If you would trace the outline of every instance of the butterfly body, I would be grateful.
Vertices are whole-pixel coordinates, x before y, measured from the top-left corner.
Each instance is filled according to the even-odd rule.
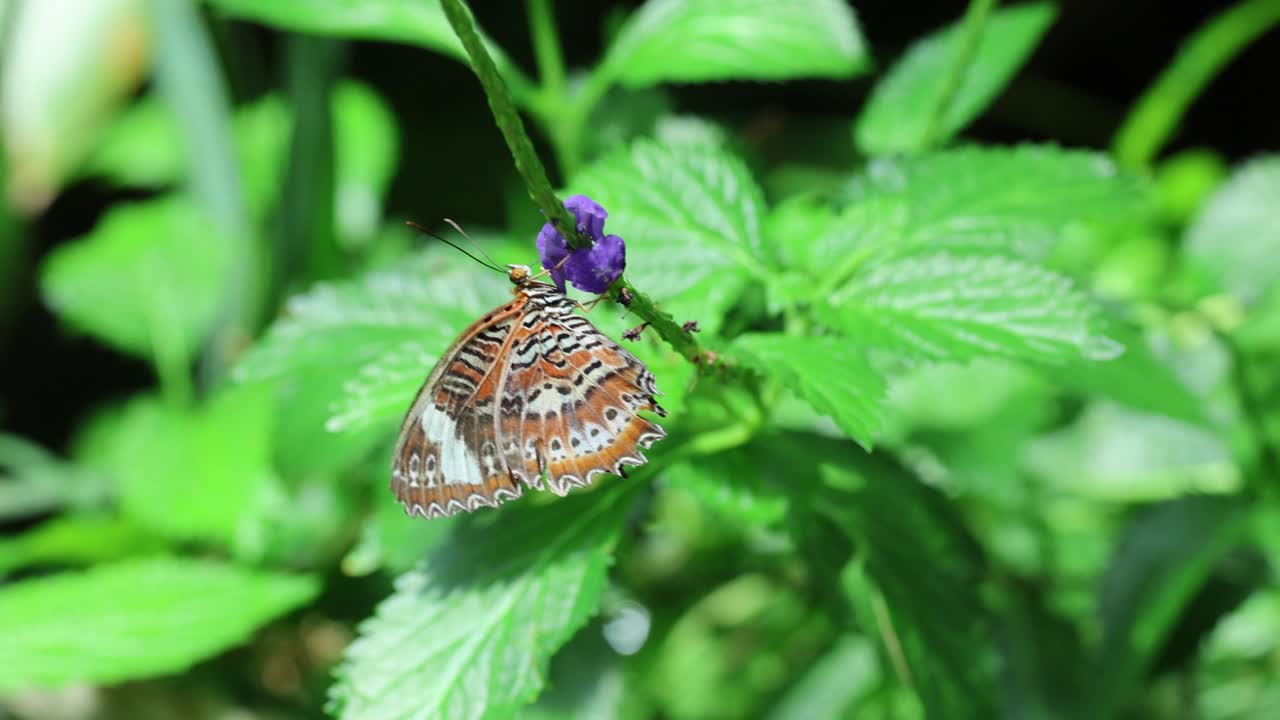
[[[498,504],[521,495],[526,486],[541,489],[544,479],[551,490],[562,496],[573,486],[587,486],[596,475],[646,463],[640,451],[666,435],[662,428],[639,415],[640,410],[666,415],[655,401],[655,381],[642,362],[594,328],[586,318],[573,312],[577,306],[553,286],[532,281],[525,266],[509,266],[516,299],[487,313],[464,331],[441,358],[419,392],[403,422],[393,456],[391,488],[411,516],[438,517]]]

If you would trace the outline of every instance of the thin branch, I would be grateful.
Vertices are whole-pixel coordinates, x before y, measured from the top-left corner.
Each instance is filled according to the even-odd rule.
[[[1215,16],[1187,38],[1171,62],[1133,107],[1115,136],[1112,150],[1118,161],[1127,168],[1141,168],[1146,167],[1171,136],[1186,110],[1217,73],[1261,34],[1280,22],[1280,0],[1251,0],[1232,7]]]
[[[445,14],[471,60],[471,65],[481,83],[498,126],[513,156],[518,171],[534,201],[548,219],[562,233],[571,249],[591,248],[592,240],[577,232],[575,221],[551,188],[543,165],[529,139],[506,84],[480,39],[473,16],[462,0],[440,0]],[[713,356],[703,350],[693,334],[687,331],[671,315],[660,310],[654,301],[621,277],[608,292],[609,299],[622,304],[652,327],[664,341],[692,363],[705,364],[713,361]]]
[[[871,593],[871,603],[877,626],[896,673],[907,688],[914,689],[914,680],[900,640],[894,627],[892,618],[883,595],[878,589]]]
[[[575,220],[552,191],[544,166],[533,147],[506,84],[481,40],[471,13],[461,0],[441,0],[442,7],[449,21],[470,59],[471,66],[481,84],[496,122],[512,154],[517,169],[531,197],[546,217],[566,239],[569,246],[575,249],[592,247],[591,240],[577,232]]]

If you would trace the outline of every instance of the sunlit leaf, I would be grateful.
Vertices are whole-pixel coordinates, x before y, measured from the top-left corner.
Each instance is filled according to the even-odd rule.
[[[391,434],[435,363],[463,328],[510,297],[510,284],[495,273],[487,272],[451,248],[434,247],[387,270],[377,271],[353,281],[321,284],[288,302],[285,316],[270,327],[264,338],[244,358],[234,373],[239,380],[279,382],[287,396],[304,398],[307,411],[284,419],[290,425],[284,434],[291,444],[280,449],[288,455],[310,454],[316,444],[329,442],[330,433],[369,433],[351,450],[354,454],[381,435]]]
[[[696,319],[703,328],[714,333],[726,308],[731,305],[750,275],[765,276],[770,266],[770,255],[759,234],[764,208],[763,196],[743,163],[722,149],[704,144],[674,146],[639,140],[628,148],[620,148],[574,176],[570,190],[590,196],[610,212],[605,231],[623,236],[627,244],[627,276],[679,319]]]
[[[1036,439],[1025,447],[1025,465],[1033,472],[1062,491],[1114,502],[1138,502],[1170,499],[1186,493],[1226,494],[1240,489],[1242,479],[1228,446],[1214,432],[1163,416],[1135,412],[1107,403],[1096,403],[1088,407],[1071,425]]]
[[[1094,329],[1097,334],[1115,340],[1126,349],[1122,354],[1106,362],[1100,362],[1084,357],[1064,363],[1039,364],[1041,372],[1062,386],[1084,392],[1098,394],[1143,412],[1160,414],[1189,423],[1202,424],[1206,423],[1206,413],[1202,401],[1174,371],[1168,362],[1162,359],[1149,347],[1146,339],[1116,323],[1105,315]]]
[[[836,0],[795,0],[783,3],[760,0],[649,0],[627,20],[608,52],[601,71],[615,76],[629,86],[644,86],[664,82],[700,82],[720,80],[778,80],[801,77],[847,78],[864,69],[869,60],[863,38],[850,6]]]
[[[464,525],[419,568],[399,578],[394,592],[360,628],[360,636],[349,648],[331,693],[334,708],[342,718],[459,718],[509,716],[536,696],[544,685],[549,657],[592,615],[605,584],[610,551],[635,496],[632,488],[619,484],[590,494],[573,496],[539,508],[525,503]]]
[[[398,132],[395,119],[386,103],[370,87],[349,81],[341,83],[335,88],[332,101],[334,122],[335,220],[340,236],[349,240],[368,238],[376,232],[382,216],[382,201],[398,163]]]
[[[217,317],[225,286],[230,247],[191,202],[180,195],[114,207],[87,237],[57,249],[46,261],[41,274],[42,294],[51,308],[70,324],[118,348],[182,367],[190,360]]]
[[[120,114],[107,130],[83,169],[85,175],[102,176],[119,185],[159,188],[176,185],[188,175],[192,159],[186,152],[177,119],[167,105],[155,94],[140,99]],[[232,118],[232,140],[235,146],[237,167],[250,205],[259,213],[269,207],[279,189],[285,167],[284,158],[290,127],[289,109],[278,95],[268,96],[237,109]]]
[[[1048,362],[1080,358],[1108,360],[1123,352],[1123,346],[1093,330],[1098,309],[1069,279],[1020,260],[1000,255],[964,255],[942,250],[870,262],[829,298],[829,304],[814,307],[818,319],[866,347],[890,349],[906,355],[935,360],[965,360],[973,357],[996,356]]]
[[[148,187],[158,187],[176,182],[183,175],[187,159],[183,152],[176,122],[169,110],[156,95],[150,94],[135,101],[121,111],[100,135],[95,147],[81,169],[82,174],[92,177],[101,176],[116,184]]]
[[[999,252],[1042,261],[1068,231],[1084,231],[1094,228],[1128,228],[1150,216],[1152,205],[1148,188],[1134,177],[1120,173],[1104,154],[1047,146],[1024,145],[1012,147],[963,147],[914,157],[875,160],[846,187],[847,215],[814,241],[805,265],[825,280],[838,283],[847,265],[859,262],[858,254],[871,250],[912,252],[921,248]]]
[[[731,450],[708,457],[672,464],[663,471],[662,480],[670,487],[688,492],[714,511],[730,518],[751,524],[768,525],[781,521],[788,507],[787,497],[782,488],[772,485],[769,478],[762,474],[760,460],[751,453],[741,450]],[[765,452],[757,447],[756,452]]]
[[[800,680],[787,691],[766,717],[769,720],[832,720],[848,717],[859,699],[873,691],[881,680],[875,652],[869,640],[862,636],[847,635],[838,639],[835,645],[823,656],[810,666]]]
[[[162,549],[160,538],[129,521],[116,517],[95,514],[91,515],[70,514],[51,519],[24,533],[0,539],[0,576],[25,567],[48,564],[89,564]]]
[[[102,565],[86,572],[63,573],[7,585],[0,589],[0,632],[6,640],[0,644],[0,691],[65,685],[78,682],[108,684],[177,672],[244,641],[257,627],[313,598],[319,586],[311,577],[258,572],[203,560],[159,558]]]
[[[419,46],[465,61],[465,54],[437,0],[283,0],[265,3],[254,0],[209,0],[217,11],[231,17],[263,24],[292,32],[360,39],[393,41]],[[529,82],[492,41],[485,41],[503,77],[517,89],[529,88]]]
[[[858,119],[855,135],[859,149],[865,154],[876,155],[925,149],[929,142],[944,141],[962,129],[990,103],[1028,58],[1055,17],[1054,7],[1046,3],[1030,3],[997,10],[986,20],[968,67],[942,116],[934,138],[927,137],[936,112],[962,37],[963,21],[958,21],[915,42],[877,84]]]
[[[1209,200],[1188,231],[1185,242],[1187,259],[1210,275],[1214,287],[1231,292],[1247,303],[1257,302],[1280,279],[1280,254],[1275,251],[1280,245],[1280,155],[1270,155],[1257,158],[1241,166]]]
[[[812,405],[818,412],[832,417],[843,430],[865,448],[870,448],[874,435],[880,424],[880,407],[884,391],[882,381],[871,368],[859,346],[840,338],[765,334],[742,335],[734,341],[731,351],[733,357],[762,375],[774,379]]]
[[[99,418],[80,443],[85,463],[113,477],[125,516],[140,524],[175,539],[197,539],[219,543],[249,553],[259,551],[254,521],[260,498],[276,480],[270,465],[272,405],[267,387],[241,387],[220,392],[203,408],[193,413],[179,411],[150,396],[139,396],[116,413]]]
[[[375,232],[381,217],[381,199],[397,163],[397,129],[387,107],[378,95],[365,85],[347,81],[336,85],[332,98],[335,163],[335,218],[345,239],[361,239]],[[185,178],[191,158],[185,152],[174,116],[156,95],[149,95],[131,104],[107,129],[82,169],[85,175],[102,176],[117,184],[157,188],[171,186]],[[250,203],[258,213],[270,207],[283,179],[291,125],[288,105],[278,96],[272,94],[237,109],[232,119],[232,134],[237,153],[237,161]]]
[[[47,450],[25,439],[0,432],[0,519],[15,519],[56,510],[64,506],[83,509],[101,504],[110,494],[109,482],[101,474],[58,457]]]

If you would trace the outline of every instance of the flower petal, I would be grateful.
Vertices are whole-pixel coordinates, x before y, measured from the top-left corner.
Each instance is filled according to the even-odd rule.
[[[568,280],[577,288],[585,292],[600,294],[606,291],[609,285],[620,276],[625,268],[625,244],[622,238],[616,235],[609,235],[598,241],[591,250],[575,252],[565,266],[568,273]]]
[[[575,216],[578,231],[593,240],[592,248],[570,249],[563,235],[549,222],[544,225],[537,236],[537,246],[542,266],[550,271],[550,276],[560,291],[564,292],[566,279],[581,291],[597,294],[603,293],[613,281],[619,277],[625,268],[625,244],[622,238],[616,235],[603,236],[604,224],[608,214],[603,207],[585,195],[574,195],[564,200],[564,206]]]
[[[594,242],[598,242],[603,234],[603,229],[608,213],[603,207],[587,196],[578,194],[571,196],[564,201],[564,206],[573,214],[577,221],[577,230],[587,236]]]
[[[554,227],[551,223],[545,223],[539,233],[536,242],[541,264],[545,268],[550,270],[550,275],[557,288],[563,293],[565,289],[566,272],[563,263],[570,253],[565,239]]]

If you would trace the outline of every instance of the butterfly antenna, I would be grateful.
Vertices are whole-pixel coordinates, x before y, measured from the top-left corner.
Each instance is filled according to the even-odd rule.
[[[467,234],[456,222],[449,218],[442,219],[472,244],[494,267],[500,267],[497,263],[492,260],[478,243]]]
[[[506,271],[499,267],[481,251],[488,262],[477,257],[462,247],[419,224],[413,221],[405,221],[405,225],[420,231],[429,236],[441,241],[465,255],[483,266],[501,273],[506,273]]]

